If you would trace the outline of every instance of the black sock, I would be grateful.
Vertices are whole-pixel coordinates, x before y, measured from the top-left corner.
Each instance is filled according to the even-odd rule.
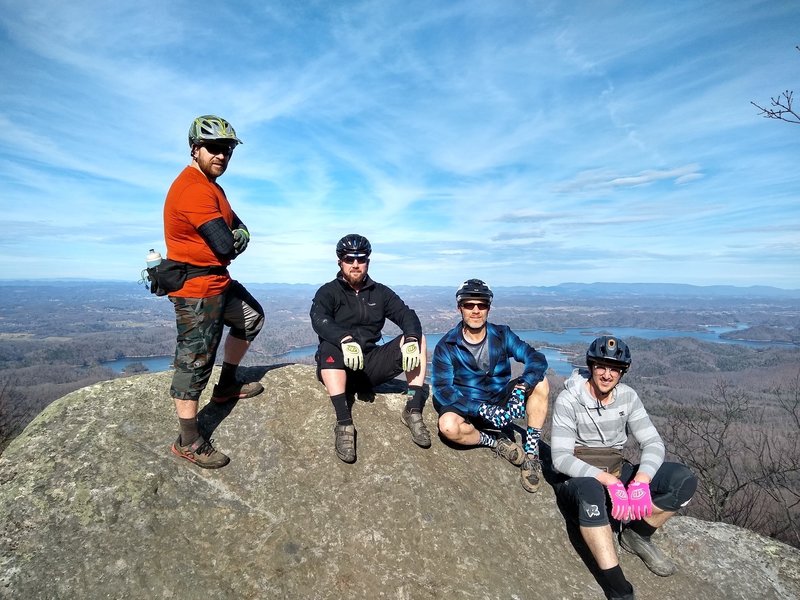
[[[424,394],[422,386],[414,385],[409,385],[407,395],[406,410],[415,410],[422,411],[424,404]]]
[[[635,520],[631,522],[626,526],[641,536],[648,539],[657,531],[657,528],[652,526],[642,519],[640,520]]]
[[[634,591],[632,586],[625,577],[619,565],[618,565],[610,569],[600,571],[600,576],[605,585],[603,586],[606,591],[614,592],[617,595],[625,595],[630,594]]]
[[[223,362],[220,376],[218,384],[222,389],[230,385],[233,385],[236,381],[236,372],[238,365],[230,364],[232,363]]]
[[[197,440],[200,436],[196,418],[179,418],[180,428],[180,445],[187,446]]]
[[[346,393],[339,394],[330,396],[336,415],[337,423],[339,425],[351,425],[353,424],[351,412]]]

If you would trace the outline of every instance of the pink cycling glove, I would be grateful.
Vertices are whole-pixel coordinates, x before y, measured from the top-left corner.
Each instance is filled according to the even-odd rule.
[[[628,504],[630,508],[630,519],[640,519],[652,515],[652,501],[649,483],[644,482],[632,481],[628,486],[627,490],[628,500]]]
[[[628,518],[629,502],[628,494],[623,483],[619,481],[608,486],[608,492],[612,502],[612,507],[611,516],[615,519],[621,521]]]

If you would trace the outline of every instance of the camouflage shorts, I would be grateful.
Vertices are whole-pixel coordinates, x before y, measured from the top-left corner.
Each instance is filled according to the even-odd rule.
[[[171,396],[176,399],[187,400],[198,400],[210,377],[223,330],[223,320],[226,294],[205,298],[186,298],[172,297],[176,316],[177,340],[174,364],[175,370],[170,391]]]

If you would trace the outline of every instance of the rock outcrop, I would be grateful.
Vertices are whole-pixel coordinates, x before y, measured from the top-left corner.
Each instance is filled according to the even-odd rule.
[[[401,386],[382,388],[373,401],[355,403],[359,460],[351,466],[338,461],[333,451],[333,412],[311,366],[290,365],[245,370],[267,388],[261,396],[222,406],[207,404],[208,392],[202,398],[201,423],[233,461],[223,469],[205,472],[168,452],[176,434],[174,410],[168,395],[170,373],[148,374],[105,382],[71,393],[50,405],[0,456],[0,598],[285,599],[603,599],[603,594],[570,538],[549,485],[532,496],[520,487],[517,470],[485,449],[456,450],[436,439],[428,451],[414,446],[399,416],[404,400]],[[777,599],[800,598],[800,551],[736,527],[676,516],[659,534],[660,545],[678,562],[680,572],[665,580],[650,573],[637,558],[622,552],[621,563],[641,599]],[[433,409],[426,406],[425,419],[435,432]]]

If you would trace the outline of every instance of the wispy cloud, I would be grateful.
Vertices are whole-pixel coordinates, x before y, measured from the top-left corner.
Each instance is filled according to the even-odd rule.
[[[130,6],[96,1],[22,3],[0,0],[0,67],[4,75],[0,106],[0,139],[5,225],[0,243],[11,248],[18,232],[33,228],[48,237],[48,248],[23,246],[3,264],[3,277],[72,275],[91,259],[95,276],[127,279],[138,275],[146,248],[163,245],[160,214],[167,187],[188,160],[186,133],[194,115],[217,112],[231,121],[244,141],[220,183],[254,235],[247,253],[233,264],[237,277],[246,281],[322,282],[336,270],[333,245],[342,234],[357,230],[373,240],[375,277],[398,284],[453,283],[481,274],[494,285],[604,280],[768,284],[800,288],[800,255],[789,225],[798,223],[797,133],[789,126],[759,119],[750,104],[791,86],[798,62],[795,27],[800,11],[794,4],[739,0],[698,9],[690,4],[630,5],[583,2],[572,11],[555,2],[497,4],[468,0],[439,4],[368,0],[331,4],[141,2]],[[617,263],[610,267],[605,256],[613,239]]]

